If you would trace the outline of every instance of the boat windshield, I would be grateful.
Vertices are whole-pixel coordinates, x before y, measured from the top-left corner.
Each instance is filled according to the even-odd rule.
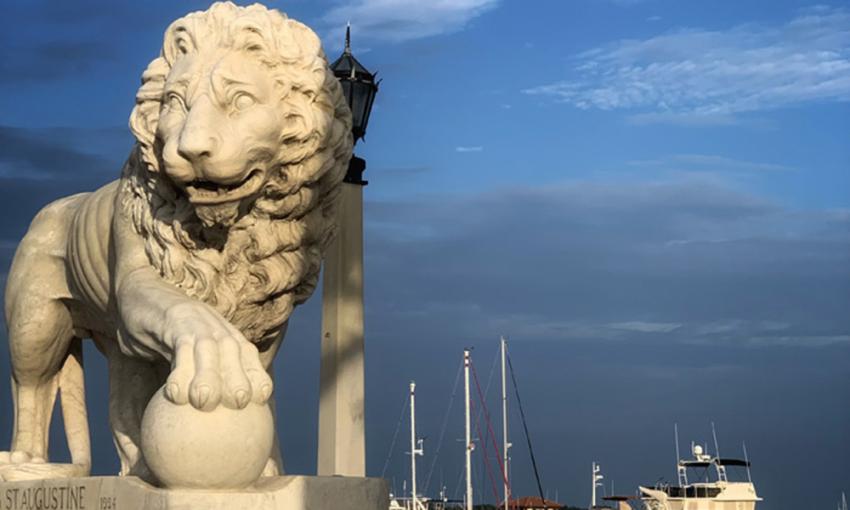
[[[747,471],[749,463],[745,461],[736,459],[715,458],[707,461],[683,461],[679,464],[687,469],[687,478],[690,484],[699,483],[714,483],[718,481],[718,470],[720,466],[725,470],[728,482],[741,482],[748,481],[749,477]]]

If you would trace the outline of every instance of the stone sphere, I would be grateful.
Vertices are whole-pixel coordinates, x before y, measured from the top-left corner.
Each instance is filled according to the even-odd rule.
[[[143,417],[141,432],[141,448],[147,465],[163,486],[168,488],[237,490],[249,486],[259,478],[270,456],[274,440],[274,427],[272,414],[268,405],[258,405],[252,402],[242,410],[228,409],[220,404],[214,411],[206,412],[195,409],[190,404],[176,405],[165,398],[164,391],[160,388],[150,400]]]

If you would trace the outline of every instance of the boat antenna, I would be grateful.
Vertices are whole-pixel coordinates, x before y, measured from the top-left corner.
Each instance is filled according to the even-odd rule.
[[[727,479],[725,466],[723,465],[721,460],[718,441],[714,421],[711,422],[712,432],[715,448],[715,464],[718,475],[719,480],[724,482],[728,481]]]
[[[715,426],[715,424],[713,421],[711,422],[712,432],[715,448],[715,455],[718,459],[720,456],[718,441]]]
[[[686,470],[681,464],[680,450],[679,445],[678,424],[674,422],[674,433],[675,443],[676,457],[677,475],[680,487],[687,485],[687,481]]]
[[[748,479],[749,482],[752,483],[750,468],[750,463],[748,457],[745,440],[744,442],[742,442],[744,456],[746,464],[747,475]]]
[[[681,459],[680,454],[679,441],[678,428],[678,424],[674,422],[674,432],[675,444],[676,456],[676,460],[677,466]]]

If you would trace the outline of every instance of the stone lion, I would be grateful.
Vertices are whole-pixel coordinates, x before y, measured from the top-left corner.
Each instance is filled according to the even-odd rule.
[[[82,371],[81,340],[90,338],[109,361],[109,421],[120,458],[122,475],[150,476],[140,451],[140,420],[146,404],[160,387],[171,402],[210,411],[220,405],[235,409],[270,400],[273,384],[269,372],[293,308],[308,299],[317,283],[323,252],[333,234],[337,197],[352,148],[351,115],[338,82],[329,69],[317,36],[307,27],[263,6],[238,7],[231,3],[216,3],[204,12],[194,12],[174,22],[165,33],[162,52],[145,70],[129,125],[137,140],[119,179],[93,192],[70,196],[51,203],[36,216],[16,252],[8,278],[5,300],[12,368],[15,420],[11,451],[0,453],[0,476],[6,480],[88,475],[91,461]],[[52,464],[47,461],[49,423],[58,389],[72,464]],[[281,471],[279,449],[275,447],[264,474],[273,475]]]

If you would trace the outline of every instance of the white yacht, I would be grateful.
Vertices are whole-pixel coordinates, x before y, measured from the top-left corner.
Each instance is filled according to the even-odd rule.
[[[645,510],[755,510],[757,502],[761,501],[750,478],[749,461],[709,455],[701,445],[692,444],[693,460],[678,460],[677,471],[679,481],[678,486],[658,484],[654,487],[639,487]],[[746,468],[746,479],[742,481],[730,481],[727,472],[728,467]]]

